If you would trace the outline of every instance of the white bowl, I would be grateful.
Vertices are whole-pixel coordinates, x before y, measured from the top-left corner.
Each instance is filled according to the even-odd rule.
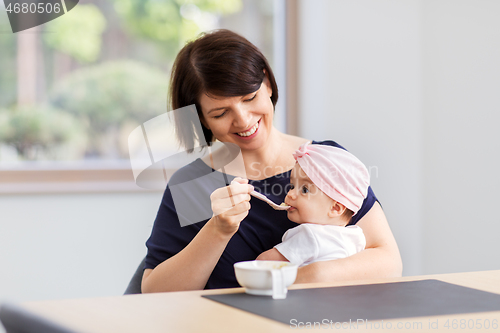
[[[273,285],[272,270],[281,270],[284,278],[284,286],[287,287],[294,283],[297,275],[298,266],[290,263],[291,262],[277,261],[249,261],[239,262],[234,264],[235,274],[238,282],[243,288],[244,286],[247,293],[255,295],[266,295],[273,296]]]

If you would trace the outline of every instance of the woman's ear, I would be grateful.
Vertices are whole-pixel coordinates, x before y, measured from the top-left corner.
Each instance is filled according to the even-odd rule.
[[[201,109],[198,113],[198,117],[201,123],[206,129],[210,130],[210,127],[209,127],[205,118],[202,110]]]
[[[272,93],[273,93],[269,78],[267,73],[265,69],[263,69],[263,71],[265,75],[263,82],[265,84],[269,97],[272,97]]]
[[[329,212],[328,215],[333,218],[342,216],[346,210],[346,207],[342,204],[336,201],[333,201]]]
[[[198,116],[199,119],[201,123],[206,129],[210,130],[210,127],[209,127],[204,115],[203,110],[202,104],[202,100],[206,97],[210,98],[210,96],[205,92],[204,91],[198,98],[198,103],[196,103],[196,108]]]
[[[207,123],[203,115],[201,113],[199,116],[200,121],[203,126],[209,130],[210,130],[210,128]]]

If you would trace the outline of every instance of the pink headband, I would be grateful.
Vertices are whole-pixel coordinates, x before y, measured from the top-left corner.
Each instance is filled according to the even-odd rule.
[[[343,149],[326,145],[313,145],[306,143],[299,147],[293,155],[295,159],[305,173],[317,187],[332,199],[342,204],[356,214],[360,208],[367,195],[370,179],[368,171],[362,162],[350,153]]]

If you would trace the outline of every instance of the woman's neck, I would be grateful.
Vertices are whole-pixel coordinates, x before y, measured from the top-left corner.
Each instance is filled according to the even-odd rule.
[[[292,154],[300,145],[307,141],[302,138],[284,134],[273,128],[266,143],[258,149],[254,150],[241,150],[239,157],[236,158],[228,149],[217,149],[214,151],[209,150],[210,154],[202,158],[206,164],[216,170],[221,170],[222,172],[236,176],[253,180],[260,180],[268,178],[287,171],[293,168],[295,161]]]
[[[256,180],[263,179],[282,173],[291,169],[295,162],[291,153],[291,150],[296,148],[291,145],[288,136],[280,132],[273,127],[268,139],[264,145],[258,149],[254,150],[242,150],[242,154],[245,166],[246,173],[248,178]]]

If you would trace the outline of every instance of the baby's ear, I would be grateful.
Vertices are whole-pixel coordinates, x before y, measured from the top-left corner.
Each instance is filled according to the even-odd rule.
[[[333,201],[331,208],[329,212],[329,217],[331,217],[333,218],[342,216],[346,210],[346,207],[342,204],[336,201]]]

